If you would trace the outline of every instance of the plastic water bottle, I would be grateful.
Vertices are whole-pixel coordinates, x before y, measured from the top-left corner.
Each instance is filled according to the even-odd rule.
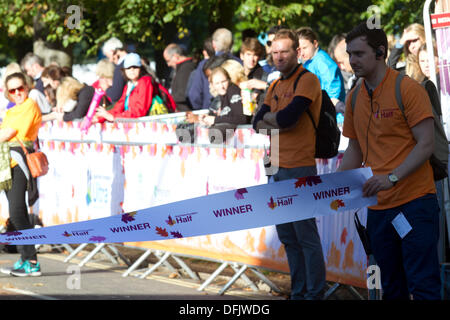
[[[337,123],[340,127],[342,125],[344,121],[344,117],[342,113],[338,113],[336,119],[337,117]]]
[[[252,90],[250,89],[245,89],[241,90],[243,109],[243,114],[249,116],[253,115],[253,113],[255,109],[255,104],[252,99]]]
[[[87,134],[96,110],[100,103],[101,98],[105,95],[105,92],[101,89],[96,89],[94,93],[94,95],[92,99],[87,113],[83,120],[80,128],[83,133]]]

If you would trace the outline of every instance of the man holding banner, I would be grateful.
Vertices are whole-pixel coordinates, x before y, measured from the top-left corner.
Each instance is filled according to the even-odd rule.
[[[353,29],[346,37],[347,47],[351,66],[357,77],[364,80],[348,94],[343,133],[350,141],[338,172],[363,166],[371,168],[374,175],[363,185],[363,195],[367,197],[377,195],[378,204],[368,208],[367,226],[371,247],[376,261],[380,268],[383,299],[410,299],[410,295],[416,300],[439,300],[441,287],[437,247],[439,228],[438,223],[439,207],[437,202],[432,169],[428,160],[434,150],[433,115],[430,102],[425,90],[419,83],[407,77],[402,79],[397,77],[399,73],[386,65],[387,39],[383,30],[374,28],[370,29],[365,22]],[[397,79],[404,106],[404,113],[397,104],[396,91]]]
[[[272,148],[271,165],[277,169],[268,182],[273,182],[316,175],[315,150],[315,130],[310,118],[304,111],[309,108],[317,124],[321,105],[321,89],[319,80],[314,74],[307,72],[301,75],[305,70],[302,65],[298,65],[299,42],[296,34],[290,30],[282,29],[276,34],[272,43],[272,55],[275,66],[281,72],[282,76],[273,82],[266,95],[264,103],[254,118],[253,126],[257,131],[267,129],[272,130],[272,135],[279,133],[279,148]],[[276,229],[280,240],[285,246],[291,277],[291,299],[306,299],[310,300],[322,298],[326,274],[323,253],[315,218],[276,225]]]

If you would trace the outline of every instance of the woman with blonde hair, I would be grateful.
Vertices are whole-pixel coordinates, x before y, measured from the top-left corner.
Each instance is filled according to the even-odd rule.
[[[73,77],[64,77],[62,80],[56,91],[56,110],[43,119],[46,120],[72,121],[78,119],[82,119],[87,113],[92,99],[94,95],[94,89],[92,86],[88,86],[81,83]]]
[[[243,107],[240,88],[235,84],[227,71],[223,66],[212,69],[209,77],[210,89],[218,95],[220,99],[220,103],[215,114],[204,115],[200,116],[200,122],[209,127],[221,123],[231,124],[234,126],[241,124],[248,124],[250,120],[243,112]],[[224,64],[228,62],[228,59]]]
[[[239,86],[241,82],[247,81],[248,80],[243,66],[237,61],[233,59],[229,59],[222,63],[221,67],[225,70],[226,70],[229,75],[231,82],[236,85]]]
[[[114,73],[115,65],[107,59],[106,58],[101,60],[97,63],[95,73],[98,78],[98,80],[93,83],[92,86],[95,89],[101,89],[105,91],[105,88],[108,88],[112,86]],[[108,106],[112,102],[111,98],[106,95],[105,96],[108,101],[107,101]]]
[[[423,75],[420,70],[417,57],[419,48],[426,42],[424,28],[422,24],[414,23],[405,28],[401,38],[398,43],[396,43],[389,56],[387,63],[389,67],[399,71],[404,71],[407,75],[416,80],[421,82],[423,79]],[[404,64],[399,63],[402,53],[405,60]]]
[[[424,80],[426,80],[430,79],[431,73],[429,63],[428,55],[428,51],[426,43],[419,48],[418,55],[418,60],[421,71],[422,72],[424,76]],[[440,85],[439,68],[438,64],[439,60],[438,53],[436,45],[436,44],[433,40],[433,48],[435,63],[435,72],[437,76],[436,78],[437,82],[437,88],[439,92],[440,90]]]

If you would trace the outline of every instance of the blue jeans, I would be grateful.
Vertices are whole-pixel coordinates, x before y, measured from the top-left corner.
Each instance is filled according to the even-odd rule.
[[[313,300],[322,298],[326,280],[326,271],[321,242],[317,227],[315,218],[276,225],[277,234],[281,242],[285,247],[291,278],[291,300]],[[316,167],[280,168],[276,174],[269,179],[269,183],[308,176],[316,175]]]
[[[440,300],[441,281],[437,247],[439,235],[439,206],[435,194],[429,194],[398,207],[384,210],[368,210],[367,226],[374,257],[381,271],[381,281],[383,292],[383,299],[390,300],[408,300],[411,293],[414,300]],[[401,239],[391,222],[401,211],[413,229]]]

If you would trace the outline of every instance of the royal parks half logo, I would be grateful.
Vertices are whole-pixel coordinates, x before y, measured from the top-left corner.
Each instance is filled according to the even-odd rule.
[[[279,197],[278,196],[275,200],[272,195],[270,198],[270,200],[267,204],[269,208],[273,210],[278,207],[281,207],[290,206],[293,204],[294,198],[298,196],[296,193],[295,195],[291,195]]]
[[[184,214],[176,215],[172,218],[172,217],[173,216],[169,215],[167,220],[165,220],[168,225],[171,226],[182,223],[188,223],[193,221],[193,215],[197,214],[197,212],[191,212],[193,213],[188,213]]]

